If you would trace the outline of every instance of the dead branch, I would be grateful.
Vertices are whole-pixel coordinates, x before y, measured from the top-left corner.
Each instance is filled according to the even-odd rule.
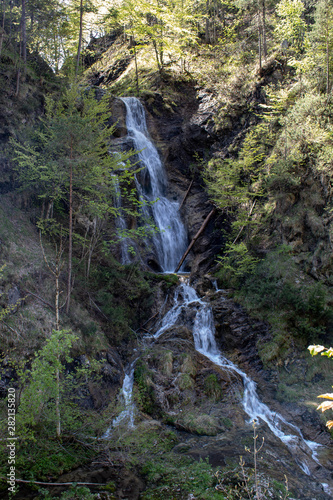
[[[73,482],[55,483],[36,481],[31,480],[15,479],[15,481],[19,483],[34,484],[42,485],[47,486],[52,486],[57,487],[62,486],[83,485],[99,487],[100,486],[107,486],[107,484],[105,483],[98,483],[78,482]],[[7,479],[2,476],[0,476],[1,480],[5,480]]]
[[[237,241],[239,237],[244,229],[246,224],[244,224],[239,231],[235,239],[232,244],[234,245]],[[249,219],[255,206],[256,202],[256,200],[255,199],[250,209],[249,213],[247,217],[247,221]]]
[[[181,209],[186,200],[188,196],[194,181],[194,180],[193,178],[186,193],[179,207],[179,211]]]
[[[206,227],[210,219],[214,214],[216,212],[216,208],[214,207],[208,215],[201,226],[199,230],[194,237],[191,242],[187,249],[183,255],[179,263],[174,272],[177,273],[180,268],[191,249],[196,241],[202,233]]]
[[[108,320],[108,318],[97,305],[93,300],[88,292],[88,296],[91,303],[98,311],[99,312],[101,313],[106,320]]]
[[[32,296],[36,298],[52,309],[54,311],[55,309],[56,308],[49,303],[37,295],[28,290],[27,289],[27,294]]]
[[[159,311],[158,311],[152,316],[144,323],[143,324],[139,329],[143,328],[144,326],[157,316],[159,316],[157,315],[161,312]]]

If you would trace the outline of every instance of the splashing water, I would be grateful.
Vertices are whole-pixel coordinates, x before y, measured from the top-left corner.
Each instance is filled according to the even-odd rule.
[[[249,422],[261,420],[265,422],[273,434],[283,442],[291,452],[300,468],[308,475],[310,475],[311,460],[320,465],[316,457],[316,453],[320,445],[314,442],[305,440],[299,428],[285,419],[279,414],[271,411],[269,407],[259,400],[256,390],[256,385],[254,381],[234,364],[222,355],[217,346],[215,339],[215,329],[212,309],[209,304],[200,299],[192,286],[182,277],[180,286],[176,289],[172,307],[160,321],[157,331],[152,337],[156,339],[173,326],[180,322],[181,314],[189,306],[196,310],[193,326],[193,335],[196,350],[220,367],[238,374],[243,381],[244,391],[242,403],[244,410],[249,417]],[[178,203],[168,200],[165,196],[167,185],[167,179],[157,151],[148,134],[144,109],[138,99],[130,97],[122,99],[125,104],[127,112],[126,123],[128,131],[128,136],[132,139],[134,148],[139,151],[138,156],[144,168],[140,176],[140,182],[136,179],[138,193],[141,198],[152,204],[151,211],[155,222],[160,232],[152,238],[159,260],[160,265],[164,272],[173,272],[186,248],[187,240],[185,229],[180,219],[178,211]],[[110,435],[111,429],[126,419],[130,427],[134,427],[134,404],[132,400],[132,394],[134,375],[134,364],[124,378],[123,391],[125,408],[113,422],[105,434]],[[294,454],[302,450],[302,460],[298,459]],[[143,216],[149,216],[147,207],[143,207]],[[321,483],[327,492],[329,487],[326,483]],[[216,283],[214,283],[215,291],[220,291]]]
[[[157,151],[148,133],[144,108],[138,99],[133,97],[121,98],[125,104],[127,113],[126,118],[126,124],[129,137],[132,139],[134,148],[138,151],[139,160],[144,168],[136,180],[139,196],[151,204],[152,215],[159,232],[153,236],[153,243],[155,247],[161,268],[165,272],[173,272],[186,249],[187,243],[187,235],[179,214],[179,204],[166,198],[167,180],[165,172]],[[144,216],[149,216],[147,206],[143,211]]]

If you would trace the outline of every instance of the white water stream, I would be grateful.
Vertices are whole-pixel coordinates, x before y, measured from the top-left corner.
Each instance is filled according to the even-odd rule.
[[[101,439],[110,439],[113,429],[124,423],[126,424],[128,428],[134,428],[134,422],[135,406],[133,400],[133,390],[134,378],[135,360],[128,368],[125,375],[122,387],[121,396],[124,404],[124,408],[118,416],[114,418],[110,426],[103,435]]]
[[[166,195],[167,187],[167,180],[163,165],[160,159],[158,152],[149,135],[147,128],[144,108],[138,99],[133,97],[127,97],[122,99],[126,107],[126,124],[128,133],[128,137],[132,139],[134,148],[137,152],[143,169],[137,178],[137,188],[140,196],[151,205],[152,216],[159,231],[153,235],[153,242],[161,269],[165,272],[173,272],[178,264],[187,247],[187,235],[179,214],[179,206],[178,202],[168,199]],[[148,215],[147,206],[144,210],[144,216]]]
[[[186,282],[186,278],[181,277],[182,283],[177,289],[174,296],[174,305],[168,312],[161,321],[159,328],[153,337],[157,338],[163,334],[166,330],[175,325],[182,311],[191,305],[196,308],[196,313],[193,326],[193,335],[196,350],[202,354],[218,366],[227,370],[232,371],[241,376],[244,388],[243,400],[242,402],[244,410],[249,417],[249,422],[257,422],[264,421],[272,432],[277,437],[286,445],[293,455],[301,450],[303,451],[303,457],[301,461],[295,457],[296,462],[307,475],[310,475],[310,461],[312,460],[320,465],[316,457],[316,450],[321,446],[314,442],[305,440],[302,435],[301,430],[296,426],[288,422],[279,414],[271,411],[267,405],[260,401],[256,391],[256,385],[254,381],[234,364],[222,355],[216,344],[215,337],[215,328],[213,314],[212,310],[208,303],[201,300],[194,289]]]

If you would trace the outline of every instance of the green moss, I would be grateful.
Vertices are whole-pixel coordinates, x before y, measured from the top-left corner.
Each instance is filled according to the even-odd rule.
[[[137,265],[123,266],[109,257],[110,262],[105,266],[98,265],[93,268],[91,274],[91,287],[95,290],[94,295],[97,304],[108,320],[108,335],[113,344],[119,344],[132,338],[135,331],[149,318],[154,299],[154,283],[149,273],[144,273]]]
[[[216,375],[214,374],[210,374],[205,378],[204,385],[204,389],[205,393],[207,396],[215,401],[219,401],[222,397],[222,391],[220,383],[219,383]]]
[[[217,422],[215,418],[209,415],[205,414],[197,414],[189,413],[181,418],[181,422],[189,431],[195,434],[202,435],[215,436],[218,431],[218,426]]]
[[[181,499],[188,498],[191,493],[197,499],[218,500],[223,500],[221,493],[215,490],[216,481],[215,470],[207,461],[200,460],[199,462],[174,460],[173,461],[164,463],[153,461],[146,463],[142,470],[148,483],[148,487],[142,494],[142,500],[160,500]]]
[[[290,386],[284,383],[279,383],[277,389],[276,395],[276,399],[281,402],[295,402],[299,401],[300,397],[299,388],[298,386]]]
[[[135,396],[137,403],[143,412],[153,415],[157,413],[157,409],[155,403],[155,397],[151,378],[152,374],[143,360],[139,360],[136,364],[134,375],[134,379],[136,384]]]
[[[233,423],[230,419],[226,417],[222,417],[221,420],[222,425],[228,429],[229,430],[233,427]]]
[[[183,361],[181,365],[180,369],[182,373],[185,373],[193,377],[195,377],[197,371],[195,366],[191,355],[189,354],[182,353],[181,358],[182,356]]]
[[[62,445],[55,441],[45,438],[41,431],[38,441],[18,444],[16,451],[16,465],[17,475],[24,479],[37,478],[45,481],[51,476],[57,477],[65,472],[70,470],[91,460],[94,455],[94,451],[78,444],[71,444],[65,443]],[[1,466],[0,470],[2,470],[4,476],[8,473],[6,460]],[[4,452],[3,456],[5,460],[6,455]]]
[[[172,431],[163,427],[156,421],[145,421],[138,424],[135,430],[124,433],[120,432],[118,439],[114,439],[110,443],[111,450],[118,450],[120,447],[128,451],[131,464],[138,464],[142,465],[145,461],[150,460],[152,455],[159,457],[170,452],[178,442],[178,436]]]
[[[179,375],[177,379],[177,384],[179,388],[181,391],[193,389],[194,387],[194,381],[192,377],[186,373],[183,373]]]
[[[161,373],[169,377],[172,373],[173,367],[173,355],[172,351],[167,350],[162,353],[162,355],[158,361],[158,365],[160,368]]]

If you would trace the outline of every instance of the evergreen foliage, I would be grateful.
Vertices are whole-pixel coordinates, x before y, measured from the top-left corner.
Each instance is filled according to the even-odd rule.
[[[107,98],[97,100],[93,92],[81,92],[77,85],[73,85],[65,91],[60,100],[47,99],[46,115],[39,128],[28,130],[26,136],[19,141],[11,140],[15,153],[14,158],[19,181],[22,189],[29,189],[38,193],[43,202],[42,213],[39,226],[42,231],[52,235],[63,233],[61,215],[68,209],[68,249],[69,253],[68,268],[67,309],[68,313],[72,284],[72,270],[74,227],[74,216],[87,221],[88,228],[84,237],[78,233],[76,240],[87,260],[85,276],[89,276],[93,250],[98,246],[101,235],[100,226],[110,216],[116,217],[119,211],[113,203],[116,185],[120,183],[129,185],[135,173],[128,160],[132,153],[109,154],[109,141],[113,128],[106,125],[109,115]],[[128,197],[134,210],[128,209],[128,213],[135,213],[135,195],[133,190]],[[85,251],[87,237],[89,237],[88,251]]]

